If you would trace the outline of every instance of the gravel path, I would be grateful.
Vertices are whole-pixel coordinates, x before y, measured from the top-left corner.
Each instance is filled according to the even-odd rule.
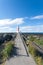
[[[35,61],[34,60],[31,56],[30,53],[28,57],[27,54],[25,50],[25,48],[21,39],[20,34],[17,34],[15,41],[15,47],[14,52],[14,56],[5,62],[5,65],[36,65]]]

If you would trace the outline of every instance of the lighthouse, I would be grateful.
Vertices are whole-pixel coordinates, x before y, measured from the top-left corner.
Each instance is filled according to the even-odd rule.
[[[19,25],[18,27],[18,33],[19,31]]]
[[[17,33],[19,33],[19,25],[17,28]]]

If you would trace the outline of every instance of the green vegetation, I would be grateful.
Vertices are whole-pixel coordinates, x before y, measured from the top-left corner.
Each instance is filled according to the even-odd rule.
[[[15,42],[12,40],[14,40],[16,36],[16,33],[0,33],[0,64],[1,64],[7,59],[11,57],[9,56],[11,56],[14,45],[15,44],[11,44]]]
[[[27,40],[29,51],[35,60],[37,64],[38,65],[43,65],[43,56],[40,52],[35,49],[35,47],[33,47],[32,42],[34,42],[39,45],[42,46],[43,46],[43,39],[41,38],[36,37],[32,35],[28,38],[30,39],[27,39]]]
[[[33,42],[35,39],[36,38],[31,35],[29,39],[29,40]]]
[[[43,40],[41,39],[36,39],[33,41],[37,43],[35,44],[42,45],[43,45]]]
[[[14,45],[10,42],[6,44],[4,49],[3,50],[2,54],[3,52],[3,58],[5,61],[8,57],[9,58],[10,55],[13,49],[13,47]]]
[[[34,51],[36,51],[33,47],[31,43],[29,45],[29,51],[34,57],[36,54],[36,52]]]
[[[31,44],[31,43],[30,41],[29,47],[29,51],[35,60],[37,64],[38,65],[43,65],[42,60],[43,60],[42,57],[42,55],[41,57],[39,52],[38,54],[38,52]]]
[[[37,44],[39,45],[43,45],[43,39],[37,38],[31,35],[29,39],[32,43],[33,41]]]
[[[43,37],[42,36],[38,34],[39,35],[31,35],[27,36],[26,44],[29,49],[29,51],[35,60],[37,64],[38,65],[43,65],[43,54],[40,53],[40,52],[35,49],[35,48],[32,44],[33,41],[35,43],[43,48]]]

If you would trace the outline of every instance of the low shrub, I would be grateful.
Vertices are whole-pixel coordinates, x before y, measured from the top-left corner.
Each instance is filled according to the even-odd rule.
[[[29,39],[29,40],[33,42],[35,39],[35,37],[31,35]]]
[[[43,61],[42,56],[40,56],[40,55],[36,49],[31,45],[31,42],[29,45],[29,51],[35,60],[37,64],[38,65],[43,65],[42,61],[42,59]]]
[[[36,56],[35,59],[37,63],[37,65],[42,65],[42,57],[38,56]]]
[[[10,56],[12,50],[14,45],[10,42],[11,43],[7,43],[7,44],[3,50],[3,58],[6,59]]]
[[[39,39],[35,39],[34,42],[39,45],[43,45],[43,40]]]

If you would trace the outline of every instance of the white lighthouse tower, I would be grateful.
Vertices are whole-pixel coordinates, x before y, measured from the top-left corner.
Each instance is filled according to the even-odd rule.
[[[17,33],[19,33],[19,25],[17,28]]]

